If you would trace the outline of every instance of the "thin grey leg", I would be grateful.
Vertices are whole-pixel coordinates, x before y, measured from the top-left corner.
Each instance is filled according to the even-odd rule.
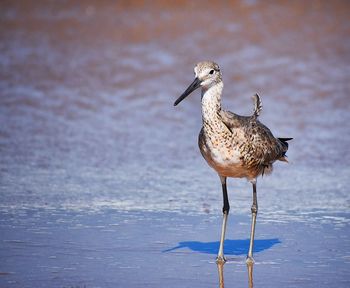
[[[251,207],[252,219],[251,227],[250,244],[246,262],[249,263],[254,263],[253,254],[254,242],[255,228],[256,222],[256,218],[258,211],[257,195],[256,186],[256,179],[250,182],[253,184],[253,203]]]
[[[229,203],[227,191],[226,178],[227,177],[220,176],[221,184],[222,182],[223,200],[223,219],[221,232],[220,245],[218,255],[216,261],[218,263],[222,263],[226,262],[226,260],[224,256],[224,244],[226,228],[227,224],[227,220],[230,208]]]

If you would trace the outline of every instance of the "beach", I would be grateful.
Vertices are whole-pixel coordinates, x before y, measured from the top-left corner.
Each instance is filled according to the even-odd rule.
[[[287,154],[289,163],[275,162],[273,174],[258,178],[257,184],[259,211],[257,221],[253,279],[254,287],[348,287],[350,283],[349,197],[350,177],[349,79],[350,69],[350,5],[345,1],[237,1],[215,4],[151,2],[76,1],[72,2],[16,1],[0,3],[0,287],[219,287],[219,272],[215,261],[220,233],[222,210],[222,194],[219,178],[201,157],[197,143],[201,125],[200,92],[195,92],[175,108],[173,103],[193,80],[193,67],[198,61],[213,60],[220,65],[224,83],[222,107],[241,115],[250,115],[253,110],[252,96],[257,92],[264,106],[259,120],[269,127],[276,137],[293,137]],[[244,179],[228,179],[228,189],[231,206],[225,251],[228,259],[223,272],[226,287],[249,287],[246,257],[251,222],[252,186]]]

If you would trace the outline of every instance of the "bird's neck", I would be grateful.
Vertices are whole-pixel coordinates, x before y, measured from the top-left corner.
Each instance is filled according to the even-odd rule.
[[[223,82],[220,82],[208,88],[202,88],[202,97],[201,101],[202,105],[202,116],[203,124],[210,123],[214,122],[219,120],[219,116],[221,109],[221,96],[223,88]]]

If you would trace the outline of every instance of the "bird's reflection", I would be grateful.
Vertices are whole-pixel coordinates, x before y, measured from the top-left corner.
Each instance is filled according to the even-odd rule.
[[[176,250],[186,248],[197,252],[216,255],[218,253],[219,245],[219,241],[211,242],[188,241],[179,242],[177,246],[164,250],[163,253],[167,253]],[[249,247],[250,239],[238,239],[232,240],[226,239],[224,243],[225,243],[225,255],[243,255],[247,253]],[[275,245],[282,242],[277,238],[273,238],[271,239],[255,239],[254,246],[254,253],[261,252],[271,248]]]
[[[184,242],[179,242],[177,246],[161,251],[164,253],[172,252],[172,251],[186,248],[197,252],[216,255],[219,248],[219,242],[210,242],[188,241],[182,241]],[[225,242],[225,255],[246,255],[249,245],[250,239],[239,239],[231,240],[227,239]],[[278,238],[273,238],[271,239],[256,239],[254,243],[254,253],[261,252],[270,249],[275,245],[282,243]],[[224,263],[218,263],[217,265],[219,280],[219,286],[220,288],[224,287]],[[251,288],[253,287],[253,263],[247,263],[248,287]]]
[[[248,279],[248,286],[249,288],[253,288],[253,271],[254,263],[247,263]]]
[[[219,279],[219,288],[224,288],[224,272],[223,274],[224,267],[224,263],[220,262],[218,263],[217,264]]]
[[[219,280],[219,288],[224,288],[224,267],[225,263],[219,262],[221,263],[217,263],[218,272]],[[247,263],[248,285],[249,288],[253,288],[253,271],[254,263]]]

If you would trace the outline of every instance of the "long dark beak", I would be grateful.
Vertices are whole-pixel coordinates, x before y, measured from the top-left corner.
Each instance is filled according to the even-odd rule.
[[[183,94],[174,102],[174,106],[178,105],[182,100],[186,98],[189,94],[195,90],[200,87],[201,81],[196,77],[192,83],[189,86]]]

